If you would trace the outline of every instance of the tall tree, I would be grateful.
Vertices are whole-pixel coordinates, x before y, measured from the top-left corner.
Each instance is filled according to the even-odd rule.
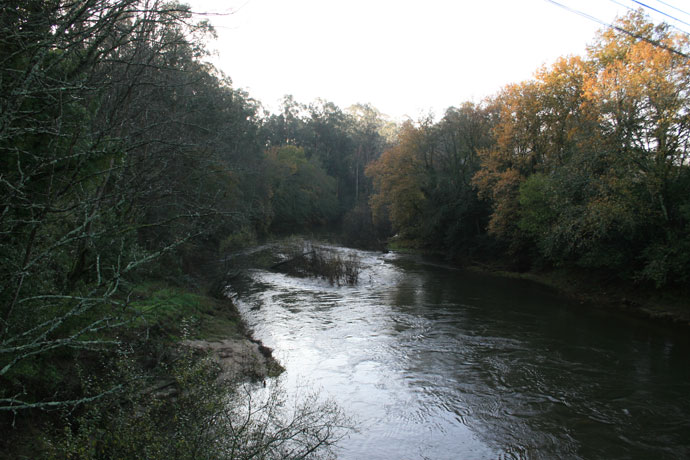
[[[370,202],[374,223],[380,226],[380,221],[390,220],[394,231],[407,238],[419,238],[422,233],[422,223],[419,217],[425,204],[426,198],[422,189],[424,180],[424,164],[420,154],[419,145],[423,142],[424,134],[420,128],[413,126],[411,122],[407,122],[401,128],[398,145],[386,150],[381,157],[367,166],[366,171],[367,176],[371,177],[374,184],[375,193],[371,195]]]
[[[616,25],[641,39],[635,39],[614,29],[602,32],[590,51],[590,58],[596,70],[589,75],[585,84],[587,109],[599,135],[597,149],[606,166],[599,171],[601,186],[600,202],[608,203],[605,210],[616,216],[628,229],[624,236],[631,251],[625,263],[640,270],[637,276],[662,284],[687,280],[690,267],[690,241],[688,237],[687,191],[688,181],[688,148],[690,136],[690,61],[687,57],[690,41],[686,35],[673,33],[668,25],[662,24],[654,26],[639,11],[620,19]]]
[[[481,151],[482,168],[474,178],[474,183],[478,188],[481,196],[492,201],[493,209],[488,230],[496,236],[509,242],[513,251],[520,251],[534,242],[526,238],[519,224],[521,215],[520,198],[520,184],[533,174],[539,172],[549,174],[558,170],[572,154],[581,136],[580,109],[582,98],[582,88],[586,66],[579,57],[558,60],[552,67],[541,69],[534,80],[508,86],[492,102],[498,114],[497,124],[494,129],[496,145]]]
[[[307,159],[305,152],[302,148],[292,146],[272,147],[267,153],[268,172],[271,189],[271,197],[274,215],[272,223],[275,229],[281,231],[298,229],[327,223],[338,215],[335,181],[315,162]]]
[[[442,120],[433,127],[432,136],[436,139],[435,148],[435,160],[432,168],[428,168],[425,188],[429,203],[424,214],[426,225],[426,238],[447,249],[456,257],[469,254],[480,248],[479,243],[487,225],[488,209],[486,202],[480,200],[472,183],[472,178],[480,167],[479,152],[492,145],[490,114],[488,108],[465,102],[460,108],[449,108]]]

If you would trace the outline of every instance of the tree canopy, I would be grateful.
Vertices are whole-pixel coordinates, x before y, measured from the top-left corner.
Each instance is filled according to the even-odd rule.
[[[458,250],[486,245],[485,235],[500,245],[521,267],[537,263],[608,270],[625,279],[663,285],[681,285],[689,279],[690,259],[688,232],[688,135],[690,110],[688,36],[674,32],[667,24],[652,25],[639,10],[617,20],[616,27],[600,32],[584,57],[564,57],[536,72],[532,80],[509,85],[478,107],[465,105],[459,110],[450,110],[438,124],[423,123],[403,130],[398,145],[367,169],[377,187],[371,201],[374,211],[388,210],[394,227],[432,245],[463,241]],[[421,231],[427,225],[437,225],[437,231]],[[471,233],[471,221],[481,230]]]

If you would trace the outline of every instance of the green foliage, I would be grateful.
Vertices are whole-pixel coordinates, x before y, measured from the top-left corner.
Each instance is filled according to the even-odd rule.
[[[679,211],[686,198],[678,192],[688,171],[686,144],[690,134],[686,125],[690,76],[686,59],[665,49],[617,32],[626,29],[675,49],[688,49],[688,39],[671,34],[666,25],[654,26],[637,11],[618,20],[621,29],[611,29],[601,33],[586,59],[568,58],[538,72],[534,81],[509,86],[494,100],[499,116],[495,131],[496,145],[482,153],[482,166],[473,179],[481,195],[493,202],[489,231],[524,256],[545,258],[554,264],[603,269],[630,280],[648,280],[661,287],[687,278],[687,248],[682,228],[686,225]]]
[[[429,158],[424,187],[428,199],[423,214],[425,240],[430,242],[433,248],[443,250],[449,258],[457,258],[472,257],[475,253],[485,250],[483,236],[489,213],[488,204],[479,198],[472,183],[472,177],[480,168],[479,152],[491,145],[491,124],[488,109],[466,102],[459,108],[448,108],[443,119],[429,130],[430,140],[424,144],[428,152],[424,156]]]
[[[657,242],[645,248],[642,256],[645,262],[644,267],[638,276],[643,279],[652,281],[658,288],[668,285],[687,286],[687,283],[690,279],[690,238],[687,238],[687,232],[685,238],[674,235],[670,241]]]
[[[214,382],[217,371],[211,361],[198,358],[187,352],[183,352],[167,371],[168,379],[165,383],[176,392],[178,398],[170,399],[160,390],[155,389],[161,385],[140,380],[146,377],[136,363],[123,355],[116,361],[110,377],[125,384],[116,397],[108,397],[91,406],[72,421],[66,417],[63,430],[50,437],[45,458],[78,458],[82,459],[99,458],[196,458],[209,458],[203,452],[201,443],[208,428],[208,417],[220,409],[223,402],[223,394]],[[87,384],[92,386],[109,385],[107,381],[94,379]],[[95,387],[91,392],[98,391]]]
[[[376,226],[381,226],[383,221],[389,221],[394,231],[410,238],[417,238],[421,236],[422,226],[419,217],[420,212],[424,209],[426,198],[423,188],[424,174],[423,152],[418,148],[424,138],[424,132],[408,122],[403,127],[400,134],[399,144],[385,151],[381,157],[367,166],[366,173],[373,181],[376,193],[370,196],[369,202],[372,212],[373,221]]]
[[[202,296],[194,294],[180,288],[166,287],[155,284],[147,284],[136,288],[132,292],[134,298],[145,297],[141,300],[136,300],[130,303],[135,319],[133,326],[139,326],[147,324],[163,324],[167,325],[178,324],[182,318],[198,315],[208,304],[210,300]]]
[[[548,235],[556,217],[552,202],[554,195],[549,179],[544,174],[533,174],[520,185],[519,200],[520,205],[521,217],[518,224],[519,228],[535,239],[536,242]]]
[[[488,215],[488,205],[478,197],[471,180],[479,168],[478,152],[490,144],[489,119],[487,110],[468,103],[459,109],[451,108],[440,122],[433,126],[428,120],[415,126],[410,123],[403,126],[399,134],[399,143],[369,165],[366,171],[373,181],[375,192],[370,198],[374,224],[382,228],[384,222],[389,222],[394,232],[399,233],[399,237],[416,241],[415,246],[424,245],[443,250],[450,257],[460,258],[468,256],[483,246],[482,238]]]
[[[438,247],[451,256],[461,258],[500,248],[519,269],[535,264],[598,269],[630,281],[653,283],[657,288],[683,284],[688,278],[688,166],[687,146],[690,139],[690,71],[683,53],[690,49],[688,37],[673,34],[667,25],[653,25],[638,11],[616,20],[620,27],[603,31],[585,57],[566,57],[538,70],[532,80],[509,85],[481,107],[466,103],[459,109],[450,109],[439,123],[424,121],[402,127],[397,144],[366,168],[375,188],[370,200],[374,222],[388,221],[399,236],[417,246]],[[635,40],[619,30],[628,30],[653,41]]]
[[[469,258],[499,243],[515,261],[597,269],[660,288],[685,285],[690,278],[690,178],[687,149],[690,139],[690,72],[686,57],[690,42],[664,25],[654,26],[640,13],[631,13],[600,34],[585,58],[568,57],[538,71],[533,80],[509,86],[487,103],[450,109],[439,122],[406,123],[392,141],[393,126],[371,106],[360,105],[344,110],[323,100],[306,107],[286,97],[282,113],[259,120],[259,105],[203,61],[203,35],[212,33],[206,22],[195,23],[187,6],[145,1],[54,2],[8,2],[0,16],[0,405],[0,415],[50,409],[79,410],[78,419],[68,417],[64,430],[50,439],[56,458],[142,457],[216,458],[237,447],[239,457],[280,458],[281,450],[266,450],[258,440],[267,424],[246,426],[235,447],[219,442],[219,431],[194,421],[236,416],[220,410],[231,396],[210,385],[215,370],[206,362],[185,356],[177,366],[166,362],[179,390],[177,402],[143,393],[137,379],[150,379],[123,349],[149,346],[139,338],[146,334],[160,338],[155,348],[180,340],[190,323],[200,338],[243,333],[237,315],[220,302],[166,284],[141,282],[154,276],[181,281],[201,270],[207,254],[240,248],[270,231],[301,230],[338,221],[360,241],[377,242],[395,231],[411,245],[443,250],[450,257]],[[303,260],[306,269],[336,283],[357,282],[358,261],[317,252]],[[307,426],[291,439],[321,445],[319,430]],[[96,362],[119,369],[110,379],[103,377]],[[620,33],[622,28],[664,47]],[[116,381],[127,387],[115,396]],[[321,419],[305,406],[305,416]]]
[[[72,418],[67,415],[54,431],[43,436],[43,450],[37,458],[52,459],[95,459],[108,458],[131,459],[245,459],[312,459],[330,457],[332,445],[349,430],[349,423],[337,406],[312,394],[296,402],[291,411],[286,408],[286,396],[278,386],[265,389],[216,380],[218,369],[213,360],[199,356],[190,349],[181,348],[173,361],[163,366],[165,380],[155,379],[124,354],[113,363],[110,378],[125,383],[116,396],[104,398]],[[106,381],[91,379],[87,384],[91,386],[108,385]]]
[[[242,337],[244,333],[242,323],[236,311],[226,299],[217,299],[191,292],[187,289],[163,284],[159,282],[147,282],[134,287],[130,295],[133,320],[130,327],[142,329],[152,329],[175,341],[179,340],[186,334],[191,338],[223,338]],[[191,324],[195,327],[191,332],[183,327],[186,324]]]
[[[382,153],[390,142],[396,126],[387,120],[380,112],[368,105],[355,105],[344,111],[331,102],[318,100],[307,106],[296,102],[290,95],[284,100],[282,113],[272,115],[265,121],[264,130],[270,147],[292,146],[304,149],[306,158],[318,165],[331,177],[335,179],[336,194],[338,202],[338,213],[342,214],[366,199],[371,190],[371,183],[364,174],[365,167]]]
[[[361,202],[344,215],[342,225],[342,229],[345,240],[349,246],[381,249],[384,245],[385,240],[391,233],[390,223],[383,219],[379,219],[377,227],[375,226],[372,217],[371,209],[366,202]]]
[[[213,411],[184,398],[191,395],[220,407],[202,383],[212,379],[213,370],[189,360],[179,368],[160,357],[171,355],[165,349],[185,335],[185,325],[193,324],[196,337],[222,338],[244,334],[237,313],[221,302],[179,288],[193,273],[204,270],[204,258],[213,251],[236,247],[267,231],[270,225],[312,225],[332,220],[339,212],[336,183],[319,164],[320,155],[289,150],[265,161],[266,142],[255,102],[202,60],[206,54],[202,39],[212,32],[206,22],[196,22],[186,5],[138,0],[85,2],[45,2],[10,2],[0,8],[0,210],[0,426],[6,428],[16,415],[22,423],[41,410],[69,412],[65,429],[51,438],[57,458],[196,458],[191,440],[212,444],[211,431],[191,434],[202,418],[208,429]],[[155,398],[141,385],[161,376],[168,365],[179,387],[178,406],[163,398]],[[177,287],[141,282],[153,278],[175,280]],[[155,377],[143,369],[148,365],[156,369]],[[295,439],[306,440],[307,434],[294,434]]]
[[[272,149],[267,153],[268,171],[272,188],[272,199],[274,216],[273,227],[284,230],[304,226],[323,224],[335,218],[338,212],[335,182],[320,166],[307,159],[303,149],[292,146],[286,146]]]
[[[205,54],[200,39],[209,31],[206,23],[194,23],[187,7],[170,3],[108,0],[86,4],[55,1],[3,7],[1,30],[0,105],[4,108],[0,125],[0,192],[3,212],[0,221],[0,351],[0,409],[5,411],[74,405],[66,397],[70,390],[50,393],[40,390],[32,376],[33,363],[45,364],[61,352],[67,369],[85,358],[80,353],[103,352],[121,343],[135,313],[141,313],[135,323],[173,325],[186,307],[201,299],[166,298],[145,314],[133,310],[126,293],[128,284],[154,272],[181,278],[209,247],[216,251],[220,238],[254,226],[264,226],[268,189],[245,172],[261,170],[263,142],[260,138],[255,104],[199,59]],[[56,386],[69,381],[69,372],[59,372]]]
[[[243,227],[223,238],[218,249],[221,253],[225,253],[229,251],[237,250],[243,248],[256,244],[257,240],[255,232],[247,226],[243,226]]]

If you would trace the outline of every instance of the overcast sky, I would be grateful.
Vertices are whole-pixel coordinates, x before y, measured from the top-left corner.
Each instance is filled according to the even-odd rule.
[[[209,17],[217,30],[218,40],[209,45],[218,53],[213,62],[233,80],[235,87],[245,89],[271,111],[277,109],[284,94],[291,94],[300,102],[307,103],[319,98],[331,101],[343,108],[355,103],[369,103],[394,119],[417,118],[430,111],[441,116],[447,107],[469,101],[477,102],[497,92],[504,85],[530,78],[537,68],[567,54],[583,54],[601,25],[543,0],[455,0],[187,0],[195,11],[232,14]],[[622,6],[639,7],[631,0],[558,0],[563,4],[609,23],[618,15],[628,11]],[[646,0],[645,2],[690,23],[690,17],[666,5],[683,8],[684,0]],[[653,12],[655,21],[665,18]]]

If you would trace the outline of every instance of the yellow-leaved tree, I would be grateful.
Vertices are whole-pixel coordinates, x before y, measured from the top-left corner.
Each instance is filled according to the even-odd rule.
[[[385,151],[380,158],[368,165],[365,174],[372,179],[375,191],[370,198],[370,205],[375,225],[380,225],[382,221],[390,220],[393,230],[408,238],[414,238],[418,236],[421,228],[420,216],[426,199],[422,189],[423,185],[424,159],[421,154],[424,141],[424,134],[422,130],[408,122],[403,125],[399,135],[399,144]]]
[[[488,228],[490,233],[510,243],[514,252],[529,242],[520,222],[522,215],[520,200],[521,186],[529,177],[537,173],[548,174],[563,165],[572,155],[581,136],[581,114],[582,88],[587,66],[579,56],[559,59],[553,66],[540,69],[533,80],[507,86],[491,102],[499,118],[494,129],[495,143],[491,148],[480,150],[481,168],[474,177],[473,182],[480,196],[491,201],[493,209]]]

